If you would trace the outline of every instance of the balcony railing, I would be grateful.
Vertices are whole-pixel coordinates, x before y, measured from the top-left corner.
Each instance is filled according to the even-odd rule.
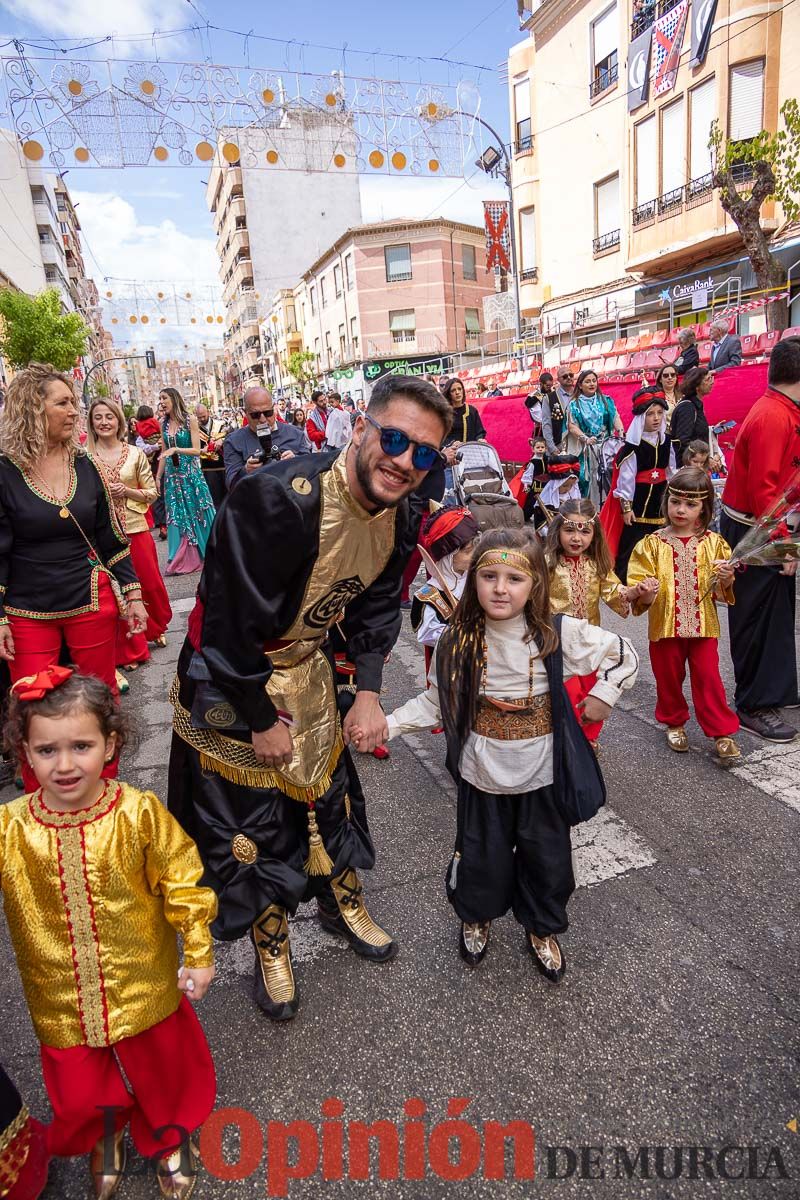
[[[681,0],[642,0],[637,9],[636,0],[634,0],[634,8],[631,26],[631,40],[633,40],[651,26],[657,19],[673,9]]]
[[[634,228],[653,223],[655,219],[658,201],[654,199],[639,205],[632,210],[632,224]]]
[[[618,78],[618,64],[615,64],[606,70],[599,71],[597,75],[590,83],[590,100],[595,98],[616,83]]]
[[[530,134],[518,139],[515,143],[514,148],[515,155],[532,154],[534,142],[533,134]]]
[[[596,257],[619,247],[621,239],[621,230],[617,229],[601,235],[593,239],[593,253]]]
[[[696,207],[710,199],[713,193],[713,175],[710,173],[706,175],[692,180],[688,184],[686,190],[687,195],[686,202],[687,210]]]
[[[683,209],[684,195],[684,188],[681,186],[664,193],[660,196],[657,201],[659,217],[671,216],[676,214]]]
[[[523,270],[520,274],[520,282],[536,282],[538,279],[538,267],[534,267]]]

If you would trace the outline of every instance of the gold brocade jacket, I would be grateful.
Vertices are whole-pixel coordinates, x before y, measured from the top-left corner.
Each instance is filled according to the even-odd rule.
[[[656,577],[659,583],[659,591],[648,612],[649,624],[649,640],[654,641],[675,637],[720,637],[720,626],[714,597],[732,605],[734,601],[733,590],[712,586],[714,561],[730,559],[731,547],[719,534],[710,531],[699,537],[692,537],[684,541],[664,530],[646,537],[636,545],[632,553],[628,570],[628,585],[633,586],[648,577]],[[634,603],[634,612],[638,614],[645,609]]]
[[[63,1048],[79,1045],[105,1047],[144,1031],[171,1015],[179,1007],[177,932],[183,937],[184,966],[199,969],[213,964],[212,939],[208,928],[217,911],[216,897],[210,889],[197,886],[203,869],[196,847],[155,795],[112,780],[92,808],[68,814],[47,809],[40,790],[0,807],[0,890],[25,993],[38,1039],[47,1046]]]
[[[600,600],[625,618],[631,609],[621,594],[624,586],[613,571],[604,577],[600,576],[594,563],[584,555],[579,558],[571,558],[559,555],[556,565],[550,572],[550,592],[551,608],[554,614],[565,614],[575,618],[588,620],[592,625],[600,626]]]
[[[147,457],[144,452],[132,445],[127,445],[125,458],[115,468],[111,468],[96,455],[92,456],[94,462],[107,484],[122,482],[128,488],[137,490],[143,493],[141,499],[127,498],[113,499],[116,515],[126,534],[130,535],[148,530],[145,513],[159,495]]]

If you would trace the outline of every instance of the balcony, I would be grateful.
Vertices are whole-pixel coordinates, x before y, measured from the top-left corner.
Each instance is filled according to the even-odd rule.
[[[684,196],[684,187],[680,186],[662,194],[657,201],[657,208],[659,219],[676,215],[683,210]]]
[[[593,256],[597,258],[613,252],[619,248],[621,240],[621,230],[617,229],[598,236],[593,239]]]
[[[249,233],[246,228],[239,228],[232,231],[222,258],[222,268],[225,273],[232,269],[238,259],[245,257],[250,258],[250,250]]]
[[[606,68],[596,70],[595,78],[590,83],[589,95],[590,101],[594,99],[612,87],[618,81],[618,64],[616,61]]]
[[[532,133],[517,139],[514,144],[514,152],[515,156],[527,155],[533,153],[534,143],[534,138]]]
[[[654,199],[637,206],[632,210],[632,226],[636,228],[651,224],[655,222],[658,201]]]
[[[522,271],[519,278],[521,283],[534,283],[538,281],[538,267],[533,267]]]
[[[54,265],[63,273],[65,269],[65,257],[59,246],[51,240],[44,240],[40,239],[40,250],[42,261],[45,266],[50,265]]]
[[[243,255],[236,259],[233,265],[230,281],[235,288],[247,286],[252,287],[253,283],[253,270],[252,259],[247,255]]]
[[[633,15],[631,26],[631,41],[653,25],[656,19],[663,16],[677,6],[680,0],[638,0],[634,0]]]
[[[713,175],[710,173],[706,175],[692,180],[688,184],[686,190],[686,209],[692,209],[702,204],[711,199],[714,190],[713,183]]]

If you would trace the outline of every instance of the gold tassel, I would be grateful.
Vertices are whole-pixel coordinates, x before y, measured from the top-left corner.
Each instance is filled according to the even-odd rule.
[[[310,806],[308,810],[309,854],[304,864],[304,869],[309,876],[329,876],[333,869],[334,865],[325,848],[318,829],[314,808]]]

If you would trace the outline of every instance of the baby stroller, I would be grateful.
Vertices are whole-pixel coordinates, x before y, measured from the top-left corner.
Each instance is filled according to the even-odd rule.
[[[457,504],[469,508],[482,531],[492,528],[523,527],[524,518],[522,510],[512,494],[504,475],[497,451],[490,444],[469,442],[460,447],[453,469],[453,489]]]

